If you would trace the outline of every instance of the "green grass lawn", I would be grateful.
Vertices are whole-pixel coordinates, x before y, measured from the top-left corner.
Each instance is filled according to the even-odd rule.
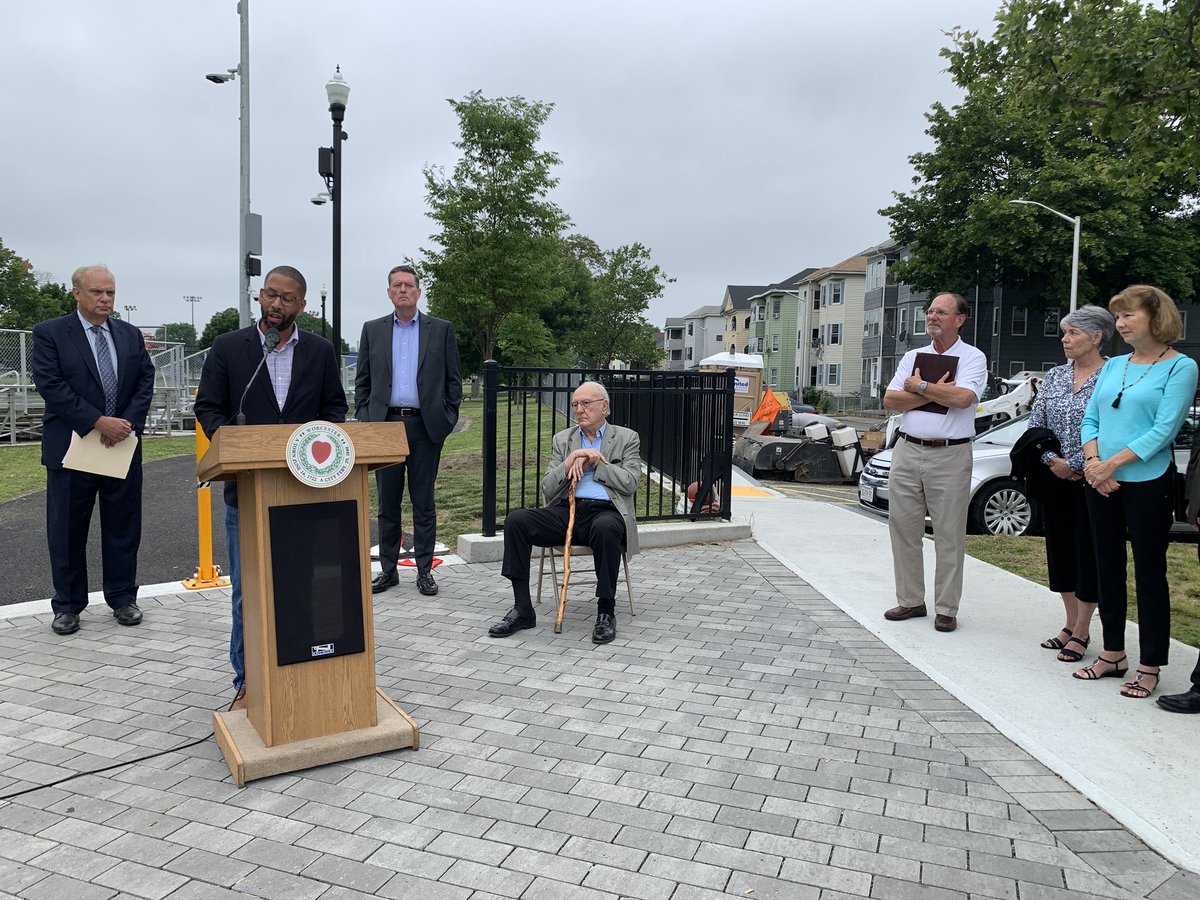
[[[46,488],[45,470],[41,463],[41,445],[18,444],[14,445],[0,445],[0,503]],[[151,436],[144,439],[142,453],[144,462],[195,453],[195,442],[192,436],[175,436],[167,437]]]
[[[1195,544],[1173,541],[1168,552],[1168,577],[1171,590],[1172,621],[1172,636],[1181,642],[1200,647],[1200,567],[1197,563],[1197,548]],[[1047,583],[1047,568],[1044,539],[1040,537],[1016,537],[981,535],[967,535],[967,552],[977,558],[1042,585]],[[1129,618],[1137,622],[1136,596],[1131,554],[1128,568]],[[1057,594],[1047,591],[1046,598],[1057,609],[1061,609]],[[1093,633],[1099,635],[1099,625],[1093,622]]]

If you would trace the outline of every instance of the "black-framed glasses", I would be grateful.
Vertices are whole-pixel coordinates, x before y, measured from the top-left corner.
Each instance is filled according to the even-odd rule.
[[[281,294],[271,289],[262,289],[260,293],[263,298],[270,302],[278,300],[285,305],[291,306],[303,301],[304,298],[285,294]]]

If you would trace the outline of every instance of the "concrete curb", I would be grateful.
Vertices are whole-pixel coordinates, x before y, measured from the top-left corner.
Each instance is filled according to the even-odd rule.
[[[680,546],[687,544],[748,539],[751,535],[751,526],[747,523],[720,521],[698,522],[659,522],[638,524],[638,537],[640,548],[645,549]],[[499,562],[503,557],[503,535],[486,537],[481,534],[459,535],[457,553],[466,563]]]

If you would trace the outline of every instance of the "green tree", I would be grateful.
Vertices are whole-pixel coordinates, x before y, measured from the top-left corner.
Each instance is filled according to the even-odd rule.
[[[547,196],[558,182],[551,172],[561,162],[555,153],[537,150],[541,129],[553,108],[551,104],[530,102],[521,97],[489,99],[476,90],[460,101],[448,100],[459,120],[460,138],[454,145],[462,154],[451,175],[434,166],[424,170],[430,216],[440,229],[432,237],[439,249],[421,249],[430,312],[451,320],[459,337],[465,365],[496,356],[498,346],[509,357],[533,358],[555,345],[554,337],[539,316],[556,298],[554,280],[559,271],[561,234],[569,219]]]
[[[321,318],[307,311],[303,311],[297,316],[296,323],[301,330],[320,335],[322,335]],[[341,341],[340,351],[343,356],[351,351],[344,337]],[[325,337],[332,341],[332,327],[327,321]]]
[[[214,314],[203,330],[197,349],[204,350],[211,346],[212,342],[219,335],[237,330],[240,326],[239,312],[237,308],[231,307]]]
[[[1200,55],[1196,30],[1200,22],[1200,0],[1164,0],[1157,4],[1133,0],[1008,0],[996,15],[997,27],[993,39],[983,39],[976,32],[960,29],[951,32],[953,46],[943,51],[955,81],[969,90],[984,82],[1000,83],[1021,111],[1043,128],[1056,129],[1062,123],[1080,126],[1101,139],[1119,141],[1136,160],[1130,160],[1142,178],[1169,181],[1195,192],[1200,161]]]
[[[23,330],[28,330],[41,321],[63,315],[75,308],[74,297],[65,286],[53,283],[48,277],[35,272],[32,263],[4,246],[0,240],[0,327]]]
[[[1026,113],[1023,105],[1005,93],[1003,84],[983,79],[972,84],[962,104],[951,109],[936,104],[927,117],[936,149],[909,157],[916,172],[913,191],[895,194],[895,204],[879,212],[892,220],[892,237],[911,248],[914,256],[896,266],[896,277],[921,291],[963,289],[974,283],[999,283],[1049,298],[1066,298],[1069,293],[1072,229],[1046,211],[1010,205],[1009,199],[1030,198],[1083,218],[1080,258],[1080,302],[1103,300],[1133,281],[1157,283],[1180,300],[1195,295],[1200,252],[1200,230],[1172,183],[1139,176],[1124,145],[1097,137],[1080,124],[1051,129]]]
[[[587,304],[570,336],[570,341],[581,363],[592,366],[608,366],[613,360],[636,361],[656,366],[660,356],[654,342],[654,331],[644,316],[651,300],[661,296],[666,285],[673,281],[651,259],[648,249],[638,242],[604,253],[591,264],[596,266]]]
[[[197,337],[195,327],[189,323],[167,323],[162,326],[161,332],[165,342],[180,343],[184,344],[185,353],[195,352],[197,344]]]

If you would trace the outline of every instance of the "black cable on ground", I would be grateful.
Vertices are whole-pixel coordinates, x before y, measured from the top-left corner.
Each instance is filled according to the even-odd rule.
[[[0,795],[0,803],[43,789],[57,786],[80,777],[97,774],[139,763],[195,746],[205,742],[214,737],[215,732],[211,732],[206,736],[175,747],[162,750],[140,757],[106,766],[93,770],[78,772],[47,784],[37,785],[8,794]],[[219,709],[214,712],[228,711],[228,709]]]

